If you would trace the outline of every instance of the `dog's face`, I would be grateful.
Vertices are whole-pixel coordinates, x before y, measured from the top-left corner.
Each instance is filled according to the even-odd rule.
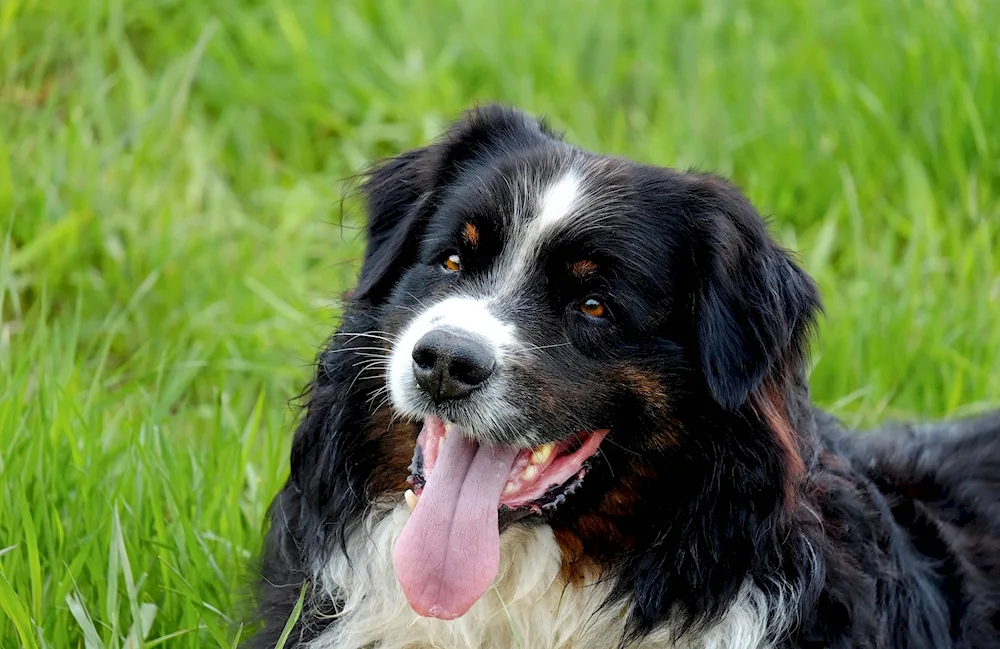
[[[416,239],[417,261],[402,273],[387,304],[404,311],[391,354],[389,389],[395,411],[414,417],[436,416],[454,423],[479,442],[529,448],[567,440],[583,433],[610,428],[620,407],[623,375],[640,381],[649,355],[675,354],[679,342],[653,336],[670,316],[673,279],[671,234],[646,235],[655,225],[630,196],[628,169],[620,161],[587,156],[555,143],[467,173],[446,190],[423,232]]]
[[[701,485],[716,478],[720,454],[772,458],[782,481],[793,471],[789,439],[732,439],[715,422],[746,416],[748,405],[801,356],[803,335],[818,304],[812,283],[773,242],[752,206],[739,192],[718,178],[641,165],[572,148],[520,112],[490,107],[469,114],[438,143],[391,160],[376,169],[365,186],[370,216],[368,249],[354,303],[378,315],[375,335],[385,342],[385,388],[393,418],[422,424],[417,437],[387,453],[412,455],[409,502],[415,509],[396,546],[396,570],[411,605],[420,613],[445,618],[463,614],[495,577],[498,536],[507,525],[546,522],[586,540],[587,533],[626,538],[624,527],[643,527],[642,514],[670,510],[656,499],[695,498]],[[649,493],[676,482],[674,493]]]

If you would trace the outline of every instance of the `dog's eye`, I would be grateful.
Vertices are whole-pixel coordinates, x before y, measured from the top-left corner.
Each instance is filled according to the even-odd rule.
[[[455,254],[451,254],[442,260],[441,264],[444,269],[450,272],[457,272],[461,270],[461,261],[459,255]]]
[[[598,300],[593,298],[590,298],[579,305],[579,310],[584,313],[592,317],[598,318],[602,318],[606,316],[607,310],[604,304]]]

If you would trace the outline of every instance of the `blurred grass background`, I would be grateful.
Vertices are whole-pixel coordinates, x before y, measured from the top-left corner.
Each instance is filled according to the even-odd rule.
[[[654,163],[719,171],[740,183],[821,284],[828,312],[815,347],[815,398],[850,424],[864,425],[890,417],[933,417],[982,410],[1000,399],[1000,45],[1000,3],[965,0],[787,0],[783,2],[378,2],[247,0],[2,0],[0,15],[0,647],[231,646],[237,636],[248,558],[257,550],[264,509],[286,473],[286,450],[295,415],[287,404],[308,378],[310,360],[336,320],[336,298],[351,282],[361,219],[343,181],[368,161],[425,142],[462,109],[484,99],[503,100],[545,115],[579,145]]]

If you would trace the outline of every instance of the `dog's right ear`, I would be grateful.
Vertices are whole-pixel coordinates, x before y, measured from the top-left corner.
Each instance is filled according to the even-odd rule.
[[[367,246],[358,283],[353,293],[353,300],[376,305],[386,299],[403,272],[416,262],[419,241],[427,221],[437,208],[443,191],[463,174],[472,173],[499,158],[558,138],[537,120],[518,110],[498,105],[486,105],[468,111],[446,131],[440,141],[430,146],[410,151],[380,163],[370,172],[361,187],[368,215]]]

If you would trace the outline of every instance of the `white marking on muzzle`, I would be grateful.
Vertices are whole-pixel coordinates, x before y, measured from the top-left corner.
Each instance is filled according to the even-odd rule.
[[[408,412],[412,410],[412,404],[419,401],[413,392],[418,389],[413,374],[413,350],[418,341],[428,332],[439,327],[462,330],[479,336],[488,341],[499,365],[505,354],[515,343],[514,326],[501,321],[493,315],[483,301],[467,297],[452,297],[430,307],[410,323],[398,340],[391,353],[389,376],[390,395],[394,404],[398,409]]]

